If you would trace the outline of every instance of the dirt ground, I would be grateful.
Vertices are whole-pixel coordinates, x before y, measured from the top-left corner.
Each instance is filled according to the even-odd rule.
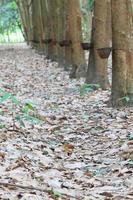
[[[63,67],[58,67],[57,63],[46,60],[44,56],[37,54],[25,45],[20,45],[0,46],[0,88],[6,92],[15,95],[18,100],[24,104],[27,102],[31,102],[36,105],[35,112],[40,121],[36,124],[25,121],[25,127],[21,128],[16,121],[16,128],[13,129],[14,118],[19,112],[19,108],[9,100],[5,101],[0,104],[0,121],[1,125],[0,134],[0,200],[50,200],[55,199],[64,200],[120,200],[133,199],[133,108],[125,108],[117,109],[109,107],[107,103],[110,97],[110,87],[106,92],[100,89],[80,95],[80,89],[84,83],[84,79],[76,80],[69,79],[69,73],[64,71]]]

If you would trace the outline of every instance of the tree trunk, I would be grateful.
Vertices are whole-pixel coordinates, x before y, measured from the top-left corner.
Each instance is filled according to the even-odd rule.
[[[44,25],[43,21],[42,6],[42,1],[40,0],[38,0],[38,11],[39,17],[38,15],[39,19],[39,28],[38,26],[39,32],[39,36],[40,48],[41,52],[39,53],[44,53],[45,51],[45,46],[43,42],[45,38]]]
[[[50,35],[49,31],[50,33],[49,29],[48,10],[47,0],[41,0],[41,10],[42,16],[43,30],[43,35],[44,33],[43,38],[44,41],[43,41],[45,48],[45,53],[48,58],[49,50],[48,52],[49,45],[46,41],[51,38],[50,37],[49,33]]]
[[[87,73],[86,82],[88,83],[99,84],[102,89],[106,89],[108,86],[108,80],[107,71],[108,59],[102,59],[99,55],[97,49],[106,48],[104,47],[109,47],[110,43],[110,34],[108,31],[107,26],[109,22],[109,18],[108,14],[109,12],[109,8],[108,1],[106,0],[95,0],[94,5],[94,15],[92,25],[92,30],[91,39],[92,47],[90,50],[89,60]]]
[[[32,40],[33,44],[32,44],[34,48],[38,48],[39,44],[39,28],[38,30],[39,26],[39,21],[38,16],[39,18],[39,14],[38,11],[39,13],[38,1],[34,0],[32,0],[32,17],[33,31],[33,42]]]
[[[72,43],[71,45],[72,63],[73,71],[71,75],[72,78],[84,76],[85,74],[85,65],[86,67],[85,61],[84,52],[81,45],[82,39],[82,33],[81,20],[81,16],[79,0],[67,0],[68,12],[69,21],[68,19],[69,27],[69,29],[70,39]]]
[[[33,45],[36,49],[37,47],[37,50],[41,50],[42,51],[44,47],[42,41],[44,38],[44,31],[42,19],[41,6],[41,0],[35,1],[37,0],[32,0],[32,16],[33,32]]]
[[[50,58],[53,60],[56,60],[57,58],[58,53],[57,42],[57,32],[58,28],[57,27],[57,23],[58,19],[56,10],[57,6],[57,0],[47,0],[48,12],[48,21],[49,25],[48,26],[49,30],[49,34],[51,41],[49,44],[49,48],[48,49],[49,53],[48,53]]]
[[[63,65],[62,64],[64,65],[64,55],[65,51],[64,51],[65,49],[59,45],[59,42],[64,40],[65,32],[65,0],[57,0],[57,17],[58,21],[57,25],[58,24],[57,28],[58,28],[57,34],[58,48],[58,61],[59,65]]]
[[[132,29],[133,25],[132,22],[132,18],[131,1],[129,0],[112,0],[112,44],[113,50],[112,77],[112,104],[113,106],[117,106],[122,105],[128,102],[124,102],[129,100],[129,104],[133,104],[133,36]]]
[[[65,30],[64,34],[64,38],[63,39],[67,41],[70,41],[71,37],[70,39],[69,27],[70,29],[69,24],[69,17],[68,4],[67,0],[63,0],[65,1],[64,4],[64,20],[65,26],[64,30]],[[72,64],[72,52],[71,45],[67,45],[69,46],[65,46],[65,70],[71,69],[70,68],[70,67]]]
[[[31,14],[31,1],[29,0],[25,1],[21,0],[16,0],[16,2],[18,6],[21,18],[22,23],[23,25],[24,33],[24,37],[28,44],[30,44],[31,41],[33,36],[32,29],[32,20],[30,12]]]

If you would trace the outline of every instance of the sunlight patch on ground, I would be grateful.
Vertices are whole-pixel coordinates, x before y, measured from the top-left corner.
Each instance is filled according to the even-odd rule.
[[[0,51],[5,50],[12,50],[15,49],[13,50],[18,49],[28,49],[31,47],[29,46],[24,42],[20,43],[8,43],[0,44]]]

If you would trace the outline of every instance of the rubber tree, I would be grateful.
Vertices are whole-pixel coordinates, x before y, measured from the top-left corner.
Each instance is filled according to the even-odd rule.
[[[101,58],[99,54],[98,53],[98,49],[109,47],[110,41],[109,25],[110,26],[111,26],[110,21],[110,14],[109,16],[110,11],[109,1],[105,0],[95,0],[94,3],[94,15],[92,20],[92,24],[91,43],[91,47],[89,57],[88,67],[87,71],[86,82],[90,84],[99,84],[102,89],[106,89],[108,86],[108,82],[107,69],[108,61],[107,57],[106,59]]]
[[[51,40],[49,44],[49,58],[51,58],[53,60],[57,60],[58,53],[57,38],[58,25],[57,22],[58,24],[57,8],[57,0],[47,0],[48,16],[48,23],[49,35],[49,39]]]
[[[32,39],[33,39],[32,24],[31,6],[31,2],[32,4],[31,0],[23,1],[25,0],[16,0],[16,2],[18,6],[19,11],[21,18],[22,23],[24,32],[24,37],[28,44],[30,44]]]
[[[67,8],[68,18],[67,22],[69,37],[71,41],[71,49],[72,65],[73,69],[71,75],[70,74],[71,78],[73,78],[80,77],[85,75],[85,68],[86,66],[85,61],[84,52],[81,45],[82,39],[82,35],[81,18],[81,14],[79,0],[67,0]]]
[[[33,46],[39,50],[43,50],[44,47],[42,42],[44,38],[44,32],[43,23],[42,19],[43,21],[41,10],[41,0],[35,1],[37,0],[32,0],[32,18],[33,34]]]
[[[44,42],[48,39],[49,36],[48,35],[47,21],[48,21],[47,15],[48,17],[47,9],[47,5],[46,0],[40,0],[40,4],[41,16],[41,20],[42,26],[41,24],[42,28],[42,44],[44,51],[45,55],[49,54],[48,53],[48,44]]]
[[[132,106],[133,102],[133,32],[132,13],[131,4],[131,0],[111,0],[112,22],[112,50],[113,48],[112,57],[112,104],[113,106],[117,106],[125,104],[125,101],[122,100],[124,100],[128,101]]]
[[[44,42],[45,36],[45,32],[43,20],[43,15],[42,4],[42,0],[38,0],[38,8],[39,12],[38,10],[39,16],[38,15],[39,21],[39,27],[38,25],[39,33],[39,39],[40,37],[39,41],[40,45],[40,50],[43,52],[45,52],[45,46],[43,40]]]
[[[57,21],[58,19],[57,26],[57,34],[58,50],[58,62],[61,67],[62,63],[64,66],[65,62],[64,64],[65,54],[65,48],[60,46],[59,43],[65,39],[65,28],[66,28],[65,26],[66,22],[65,24],[66,17],[65,2],[67,0],[57,0],[57,11],[56,9],[57,17]]]
[[[64,53],[65,69],[67,70],[69,69],[70,71],[70,67],[72,64],[72,53],[70,36],[69,27],[70,29],[69,24],[69,13],[68,9],[69,9],[67,0],[64,0],[64,26],[65,24],[64,31],[63,40],[68,42],[68,45],[64,46],[64,49],[65,53]]]

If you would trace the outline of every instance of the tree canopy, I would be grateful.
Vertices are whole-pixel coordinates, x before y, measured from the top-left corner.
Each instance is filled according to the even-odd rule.
[[[17,6],[14,0],[4,0],[0,2],[0,32],[1,34],[8,33],[16,32],[17,29],[21,27],[19,12],[18,11]]]

